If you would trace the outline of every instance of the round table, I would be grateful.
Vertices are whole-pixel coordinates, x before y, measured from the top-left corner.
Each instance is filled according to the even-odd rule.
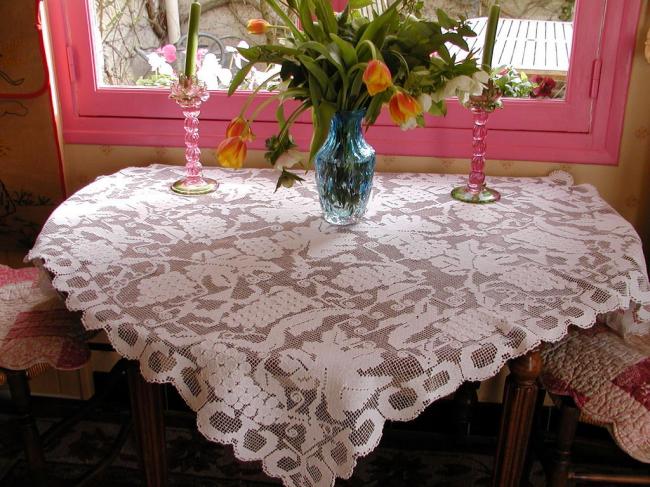
[[[338,228],[322,221],[313,181],[274,193],[276,174],[272,170],[205,171],[221,183],[217,193],[191,198],[172,194],[168,185],[178,178],[182,168],[158,165],[130,169],[100,178],[68,199],[50,216],[28,258],[40,263],[52,274],[54,287],[67,295],[67,307],[81,311],[87,329],[103,329],[120,355],[139,361],[142,374],[149,382],[172,383],[196,414],[199,430],[209,439],[233,446],[238,459],[261,461],[265,471],[289,486],[332,486],[337,477],[349,478],[357,460],[378,445],[385,420],[412,420],[435,400],[451,393],[464,383],[493,377],[509,360],[517,359],[507,391],[494,479],[500,485],[518,485],[540,367],[538,346],[561,339],[570,325],[589,328],[600,314],[632,307],[643,316],[650,292],[639,235],[588,185],[572,185],[565,173],[546,178],[493,178],[490,184],[502,193],[502,201],[485,207],[454,202],[448,194],[461,178],[427,174],[377,174],[366,219],[356,225]]]

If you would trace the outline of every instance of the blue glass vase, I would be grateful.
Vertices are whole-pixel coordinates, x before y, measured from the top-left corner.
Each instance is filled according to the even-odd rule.
[[[316,180],[324,220],[335,225],[345,225],[355,223],[364,215],[371,192],[375,165],[375,150],[368,144],[363,135],[362,126],[365,110],[337,112],[332,119],[326,140],[314,157]]]

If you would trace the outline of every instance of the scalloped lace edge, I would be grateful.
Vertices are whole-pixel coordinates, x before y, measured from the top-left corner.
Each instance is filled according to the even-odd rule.
[[[461,375],[464,379],[451,386],[451,391],[430,394],[422,404],[401,418],[390,418],[379,408],[375,408],[380,432],[370,446],[351,452],[352,458],[348,469],[335,472],[330,471],[332,475],[328,485],[334,487],[337,478],[347,479],[351,477],[359,458],[366,456],[377,448],[383,436],[383,430],[386,419],[405,422],[415,419],[430,405],[437,400],[454,392],[466,381],[483,381],[495,376],[507,362],[524,355],[538,347],[544,342],[553,343],[562,340],[567,334],[571,325],[586,329],[596,324],[596,316],[629,307],[631,303],[643,305],[650,304],[630,294],[626,303],[621,301],[626,298],[618,292],[619,306],[598,310],[592,309],[593,313],[589,321],[582,319],[579,323],[572,320],[558,325],[559,332],[551,340],[542,340],[534,331],[528,330],[536,338],[528,349],[524,351],[509,352],[488,366],[484,367],[480,374],[464,374],[460,364]],[[271,471],[266,458],[261,456],[252,458],[241,453],[236,439],[230,439],[217,435],[212,435],[199,422],[199,413],[206,404],[206,400],[195,409],[188,403],[197,415],[196,422],[197,430],[208,440],[233,447],[233,453],[238,460],[247,462],[256,461],[261,462],[263,472],[270,477],[281,479],[284,485],[297,485],[291,477],[278,472]],[[102,326],[96,328],[86,324],[87,310],[82,306],[76,309],[70,307],[70,289],[62,282],[60,277],[46,261],[32,249],[25,258],[26,261],[45,269],[53,276],[52,283],[56,290],[65,294],[65,303],[71,311],[81,311],[81,322],[87,330],[106,329]],[[146,345],[137,356],[131,354],[115,343],[111,334],[107,332],[107,336],[114,349],[125,358],[138,361],[140,373],[148,382],[162,384],[167,383],[172,384],[183,397],[182,388],[174,377],[162,379],[156,375],[151,376],[145,372],[139,358],[144,355],[144,351],[152,345]],[[300,473],[308,479],[304,471]]]

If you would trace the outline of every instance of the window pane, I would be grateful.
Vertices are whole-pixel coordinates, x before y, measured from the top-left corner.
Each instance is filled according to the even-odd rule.
[[[95,41],[99,84],[105,86],[134,86],[153,87],[168,86],[176,73],[183,71],[185,59],[185,36],[187,29],[190,0],[88,0],[93,4]],[[501,19],[492,65],[502,68],[498,82],[505,96],[524,98],[564,98],[566,79],[570,59],[573,25],[574,0],[501,0]],[[239,0],[201,0],[203,8],[200,27],[199,75],[211,89],[225,89],[244,61],[235,47],[277,41],[274,37],[279,31],[272,29],[262,37],[247,34],[246,23],[250,18],[264,18],[272,24],[280,23],[263,1]],[[424,16],[435,17],[436,8],[442,8],[452,16],[466,16],[478,34],[469,47],[480,55],[491,0],[423,0]],[[275,67],[257,66],[251,71],[241,89],[254,89]],[[372,10],[383,11],[391,0],[375,0],[374,5],[365,9],[370,16]]]
[[[95,53],[98,67],[97,78],[101,86],[127,86],[160,87],[168,86],[176,74],[184,71],[186,38],[190,0],[91,0],[93,9]],[[249,36],[245,25],[250,18],[265,18],[271,23],[279,23],[273,14],[263,5],[246,0],[202,0],[197,75],[207,83],[210,89],[227,89],[232,77],[241,67],[244,61],[235,48],[262,42],[275,42],[273,31],[263,36]],[[268,76],[266,67],[258,65],[249,75],[241,89],[252,89]]]
[[[566,94],[566,80],[570,59],[573,30],[573,16],[576,0],[500,0],[501,18],[493,58],[493,67],[502,67],[501,75],[498,81],[505,95],[511,97],[544,99],[553,98],[564,98]],[[478,36],[474,42],[470,42],[470,47],[482,54],[482,47],[489,7],[493,2],[484,0],[424,0],[425,12],[431,14],[438,8],[442,8],[450,14],[466,16]]]

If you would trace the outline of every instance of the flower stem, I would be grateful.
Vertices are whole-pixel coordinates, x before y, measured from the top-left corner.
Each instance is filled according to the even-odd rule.
[[[275,0],[266,0],[266,2],[276,14],[287,26],[291,31],[294,37],[300,41],[304,41],[305,37],[303,33],[295,26],[293,22],[289,17],[279,6]]]
[[[360,109],[363,104],[368,99],[368,95],[369,94],[365,93],[359,97],[354,105],[353,109],[355,110]]]
[[[268,98],[261,103],[257,106],[256,106],[249,119],[250,122],[253,122],[262,110],[271,103],[275,101],[280,98],[281,94],[277,94],[270,97]]]
[[[286,121],[284,125],[278,135],[278,139],[282,139],[286,134],[291,126],[300,115],[310,107],[309,101],[303,101],[303,103],[298,107],[294,111],[289,117]]]
[[[260,91],[271,81],[279,75],[279,73],[274,73],[264,80],[249,96],[243,106],[240,112],[240,117],[244,117],[245,112],[247,111],[254,99],[256,94]]]

